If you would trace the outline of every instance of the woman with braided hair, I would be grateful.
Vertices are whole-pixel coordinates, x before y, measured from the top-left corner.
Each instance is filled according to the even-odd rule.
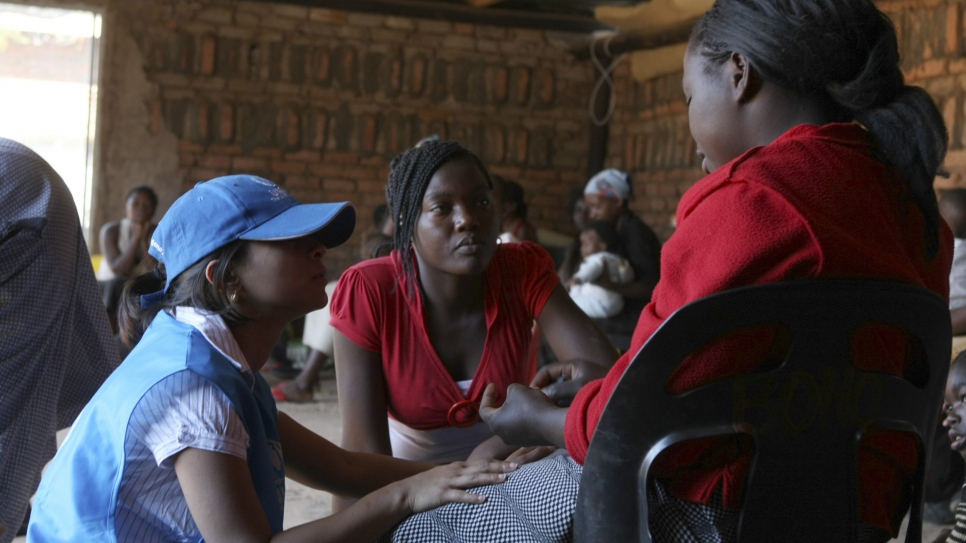
[[[360,263],[343,273],[331,304],[332,325],[335,329],[335,356],[345,448],[435,463],[482,458],[509,458],[522,463],[550,453],[548,448],[518,451],[496,438],[478,418],[478,405],[488,383],[497,383],[502,391],[513,383],[529,384],[536,370],[528,355],[534,319],[538,322],[555,354],[562,360],[581,359],[607,370],[618,354],[595,324],[576,307],[560,284],[550,255],[534,243],[497,244],[500,224],[497,207],[491,198],[492,180],[484,167],[473,154],[453,141],[429,141],[402,154],[393,161],[387,187],[387,199],[395,225],[392,255]]]

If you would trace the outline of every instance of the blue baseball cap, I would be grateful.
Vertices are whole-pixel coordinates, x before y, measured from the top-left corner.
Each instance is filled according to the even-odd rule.
[[[165,292],[177,276],[215,250],[237,240],[278,241],[312,235],[328,248],[339,246],[349,239],[354,229],[357,214],[350,202],[302,204],[273,182],[253,175],[231,175],[200,183],[176,200],[158,224],[150,241],[149,253],[165,266],[167,281]]]

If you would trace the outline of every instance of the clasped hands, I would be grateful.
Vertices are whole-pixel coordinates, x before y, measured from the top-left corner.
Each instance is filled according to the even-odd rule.
[[[553,445],[564,448],[564,425],[567,409],[569,405],[582,386],[591,381],[607,375],[608,368],[582,360],[570,360],[550,364],[541,369],[530,383],[530,388],[516,383],[508,387],[506,400],[501,407],[496,407],[497,395],[496,385],[491,383],[487,386],[480,404],[480,416],[493,432],[508,444],[516,446],[530,446]]]

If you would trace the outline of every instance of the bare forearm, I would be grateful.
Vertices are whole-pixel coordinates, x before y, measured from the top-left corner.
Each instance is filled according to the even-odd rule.
[[[297,423],[286,414],[279,413],[279,428],[285,452],[286,476],[309,487],[342,495],[359,497],[396,481],[430,469],[432,465],[397,459],[385,455],[351,451],[338,447]],[[319,462],[317,458],[328,458],[327,462]]]
[[[568,408],[556,407],[543,413],[538,422],[539,426],[538,431],[543,441],[542,445],[553,445],[562,448],[566,448],[565,433],[565,427]]]

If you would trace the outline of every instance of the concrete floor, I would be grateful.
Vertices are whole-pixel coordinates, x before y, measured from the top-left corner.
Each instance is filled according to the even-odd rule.
[[[331,441],[338,443],[341,439],[342,423],[336,396],[334,375],[331,370],[323,374],[320,390],[316,391],[315,401],[306,403],[279,403],[279,410],[287,413],[302,424]],[[286,485],[285,529],[331,514],[331,494],[314,490],[289,480]],[[931,543],[945,526],[928,523],[924,525],[922,542]],[[899,538],[891,541],[904,541],[905,523]],[[14,538],[14,543],[26,543],[26,537]],[[67,433],[63,430],[59,435],[60,442]]]

